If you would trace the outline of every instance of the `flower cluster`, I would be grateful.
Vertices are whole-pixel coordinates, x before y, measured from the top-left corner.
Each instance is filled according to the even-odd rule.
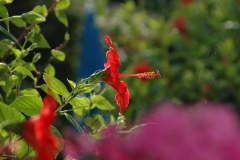
[[[239,124],[237,116],[230,107],[222,104],[198,104],[194,106],[179,106],[175,104],[167,102],[165,102],[158,105],[154,111],[142,118],[141,125],[137,128],[130,130],[127,135],[122,133],[118,133],[116,129],[112,127],[109,128],[104,131],[104,136],[105,138],[94,143],[85,137],[81,137],[78,135],[69,131],[63,134],[73,137],[66,144],[64,152],[64,156],[68,155],[74,158],[81,158],[82,156],[103,159],[126,160],[139,159],[137,160],[156,159],[163,159],[180,160],[178,159],[191,160],[195,159],[202,160],[218,160],[222,159],[227,160],[238,160],[240,156],[240,135]],[[80,152],[87,149],[90,152]],[[89,140],[89,144],[85,142]]]

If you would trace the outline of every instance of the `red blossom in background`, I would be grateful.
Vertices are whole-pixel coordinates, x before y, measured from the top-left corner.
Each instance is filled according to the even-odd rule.
[[[195,1],[193,0],[181,0],[182,4],[186,5],[191,4]]]
[[[113,44],[109,36],[106,36],[105,41],[110,45],[110,49],[109,50],[106,54],[107,58],[107,61],[104,65],[104,66],[106,70],[105,74],[108,75],[102,80],[112,86],[115,90],[116,92],[116,96],[115,98],[120,110],[119,114],[122,114],[126,109],[128,107],[130,95],[127,84],[119,79],[122,77],[127,76],[135,76],[140,78],[151,79],[155,77],[156,76],[160,77],[160,73],[159,71],[153,72],[147,72],[135,74],[120,74],[118,70],[118,68],[121,64],[120,62],[120,58],[118,54],[117,50]]]
[[[150,62],[144,61],[143,62],[137,63],[133,65],[133,72],[135,73],[139,73],[150,72],[151,71],[151,67],[149,63]],[[142,81],[146,81],[148,79],[142,79]]]
[[[176,18],[174,22],[174,27],[175,27],[181,32],[186,32],[187,26],[186,21],[187,20],[183,17],[180,16]]]
[[[55,113],[54,113],[58,106],[58,104],[52,96],[48,95],[44,97],[43,101],[44,105],[42,110],[40,114],[36,116],[31,118],[27,121],[22,123],[23,129],[24,130],[20,133],[23,138],[32,146],[37,153],[37,160],[52,160],[56,159],[54,158],[56,154],[59,149],[58,144],[58,140],[53,134],[50,127],[53,123],[56,117]]]

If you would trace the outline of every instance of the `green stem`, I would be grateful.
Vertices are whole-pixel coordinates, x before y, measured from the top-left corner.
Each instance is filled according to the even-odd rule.
[[[12,19],[17,18],[21,18],[21,16],[11,16],[13,17],[9,17],[1,19],[0,18],[0,22],[1,22]]]

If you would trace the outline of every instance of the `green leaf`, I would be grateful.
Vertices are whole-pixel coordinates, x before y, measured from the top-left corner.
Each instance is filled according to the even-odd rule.
[[[26,22],[23,20],[22,19],[20,16],[14,16],[16,17],[11,17],[10,22],[17,26],[18,27],[25,27],[26,26]]]
[[[32,61],[32,63],[36,63],[41,57],[41,53],[36,53],[33,58]]]
[[[43,106],[43,103],[40,97],[38,96],[21,96],[17,98],[10,106],[21,112],[22,112],[29,116],[33,116],[40,113],[41,110]]]
[[[41,29],[39,25],[35,25],[31,30],[34,30],[35,35],[36,33],[40,33]]]
[[[44,72],[52,76],[55,76],[55,67],[54,69],[53,65],[49,64],[44,70]]]
[[[13,70],[20,73],[24,75],[27,75],[34,80],[34,76],[33,75],[29,70],[24,67],[20,66],[18,66]]]
[[[7,121],[14,123],[19,123],[25,120],[25,117],[18,111],[14,109],[0,101],[0,123]]]
[[[93,84],[89,84],[83,83],[79,86],[78,87],[77,94],[81,94],[90,92],[94,89]]]
[[[45,38],[41,33],[37,34],[37,32],[36,32],[33,37],[30,41],[33,43],[37,43],[37,46],[40,48],[50,48],[50,46]]]
[[[45,73],[44,74],[43,78],[46,83],[50,89],[54,92],[63,96],[64,97],[68,97],[69,95],[69,93],[66,87],[61,81],[56,78]]]
[[[68,32],[66,32],[64,36],[64,40],[67,41],[71,40],[70,39],[70,36]]]
[[[18,158],[22,159],[26,156],[29,155],[31,149],[32,152],[33,150],[29,145],[24,139],[20,139],[22,140],[18,140],[14,143],[13,144],[13,150],[14,156],[15,154]]]
[[[46,20],[45,17],[35,12],[31,11],[26,13],[25,13],[21,15],[23,20],[28,23],[31,24],[37,24],[45,21]]]
[[[58,153],[62,150],[63,150],[64,147],[63,138],[61,134],[57,128],[51,125],[51,130],[54,135],[58,138],[62,140],[58,141],[58,146],[60,147],[60,151],[59,149]]]
[[[5,80],[9,77],[11,73],[11,68],[10,70],[9,66],[4,63],[0,63],[0,81]]]
[[[62,10],[68,8],[70,5],[70,0],[63,0],[59,1],[59,2],[56,6],[57,11],[58,10]]]
[[[31,40],[29,39],[32,39],[34,35],[34,30],[31,30],[25,37],[26,40],[29,41]]]
[[[51,91],[47,85],[46,84],[42,84],[41,86],[40,84],[40,87],[46,94],[51,95],[55,98],[54,99],[59,103],[57,104],[61,104],[61,100],[59,96],[57,96],[59,95]]]
[[[76,87],[76,83],[68,79],[67,80],[68,82],[72,89],[72,90]]]
[[[79,125],[70,114],[66,113],[64,113],[65,116],[68,121],[80,132],[78,133],[84,134],[84,131],[83,130]]]
[[[96,107],[102,110],[112,110],[116,108],[112,105],[111,104],[109,101],[102,96],[100,95],[94,95],[93,97],[92,95],[92,100],[94,105],[96,105]]]
[[[36,96],[40,97],[39,93],[36,89],[30,88],[28,88],[21,91],[21,92],[24,96],[28,96],[26,95],[31,96]]]
[[[65,53],[61,51],[53,49],[51,51],[52,56],[55,58],[60,61],[64,61],[65,59]]]
[[[7,8],[2,4],[0,4],[0,16],[4,19],[4,18],[8,18],[9,16]],[[7,30],[9,31],[9,20],[4,20],[5,25],[6,25]]]
[[[90,117],[85,118],[84,120],[85,124],[91,128],[94,132],[98,131],[106,127],[104,120],[102,116],[98,114],[95,114]]]
[[[14,42],[15,42],[20,46],[21,46],[16,38],[9,32],[4,28],[1,26],[0,27],[0,31],[11,38]]]
[[[75,113],[82,116],[83,115],[87,112],[86,111],[90,109],[90,107],[89,109],[90,104],[89,100],[86,98],[87,99],[83,98],[76,97],[74,98],[70,101],[70,105],[71,104],[73,108]]]
[[[56,9],[55,14],[57,19],[67,27],[68,27],[68,21],[67,16],[61,11],[57,11]]]
[[[12,46],[12,41],[11,41],[7,39],[4,39],[0,41],[0,58],[2,58],[5,54]]]
[[[39,14],[45,17],[48,15],[48,11],[46,5],[41,5],[43,6],[37,5],[39,6],[35,6],[33,10],[34,12]]]
[[[13,48],[10,49],[12,50],[14,54],[17,59],[21,57],[22,53],[19,49]]]
[[[109,125],[114,125],[115,123],[115,119],[113,115],[110,115],[110,120]]]
[[[12,0],[0,0],[0,4],[5,4],[12,3],[14,1]]]

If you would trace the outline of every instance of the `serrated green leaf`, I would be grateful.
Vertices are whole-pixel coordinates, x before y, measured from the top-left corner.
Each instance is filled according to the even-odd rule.
[[[41,86],[40,84],[40,87],[46,94],[51,95],[55,98],[54,99],[59,103],[57,104],[61,104],[61,100],[57,93],[52,92],[46,84],[42,84]]]
[[[96,105],[96,107],[102,110],[112,110],[116,108],[112,105],[111,104],[109,101],[102,96],[100,95],[94,95],[93,97],[92,95],[92,100],[94,105]]]
[[[70,96],[69,95],[69,93],[66,87],[61,81],[56,78],[45,73],[44,74],[43,78],[46,83],[50,89],[54,92],[63,96],[64,97]]]
[[[26,22],[30,24],[37,24],[45,21],[46,20],[45,17],[35,12],[31,11],[26,13],[25,13],[21,15],[22,19]]]
[[[70,36],[68,32],[66,32],[64,36],[64,40],[67,41],[71,40],[70,39]]]
[[[18,111],[14,109],[0,101],[0,123],[5,122],[3,121],[8,121],[14,123],[19,123],[25,120],[25,117]]]
[[[10,22],[17,26],[18,27],[25,27],[26,26],[26,22],[23,20],[22,19],[20,16],[13,16],[15,17],[11,17]]]
[[[84,131],[83,130],[71,115],[67,113],[64,113],[65,116],[68,121],[78,130],[80,134],[84,134]]]
[[[0,15],[4,20],[4,18],[8,18],[9,16],[7,8],[2,4],[0,4]],[[4,22],[8,31],[9,31],[9,20],[5,20]]]
[[[57,11],[56,9],[55,14],[57,19],[67,27],[68,27],[68,20],[66,15],[64,15],[66,14],[61,11]]]
[[[33,75],[29,70],[24,67],[20,66],[18,66],[13,70],[20,73],[24,75],[27,75],[34,80],[34,76]]]
[[[76,87],[76,83],[68,79],[67,80],[68,82],[72,89],[72,90]]]
[[[36,32],[33,37],[30,41],[33,43],[37,43],[37,47],[40,48],[50,48],[50,46],[44,36],[40,33],[36,34],[38,33]]]
[[[33,10],[34,12],[39,14],[45,17],[49,14],[48,13],[46,5],[41,5],[43,6],[37,5],[39,6],[35,6]]]
[[[41,110],[43,106],[43,103],[40,97],[38,96],[22,96],[18,97],[12,104],[9,105],[19,111],[24,113],[29,116],[33,116],[40,113]]]
[[[61,51],[53,49],[51,51],[52,56],[55,58],[60,61],[64,61],[65,59],[65,53]]]
[[[82,98],[77,97],[73,98],[70,102],[70,103],[72,106],[74,110],[74,114],[75,113],[82,116],[83,115],[87,112],[86,111],[90,109],[89,107],[90,105],[89,101],[85,100],[85,98]]]
[[[63,0],[59,1],[59,2],[56,6],[57,11],[58,10],[62,10],[68,8],[70,5],[70,0]]]
[[[49,64],[44,70],[44,72],[52,76],[55,76],[55,67],[54,69],[53,65]]]

